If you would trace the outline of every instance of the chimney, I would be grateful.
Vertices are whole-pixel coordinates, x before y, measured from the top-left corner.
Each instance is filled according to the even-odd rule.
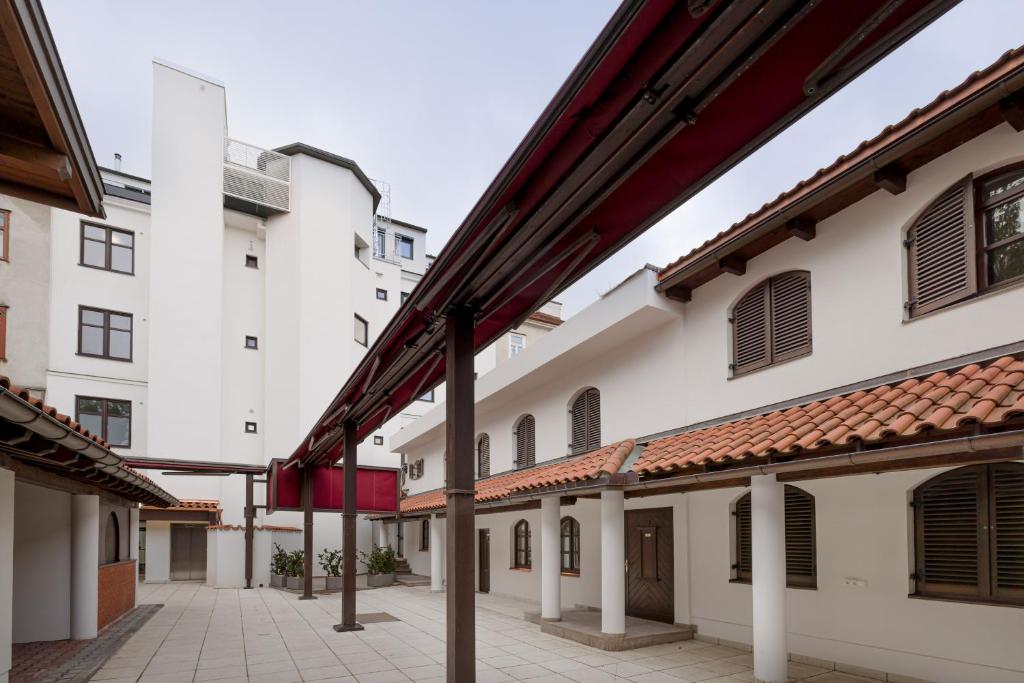
[[[119,172],[121,171],[122,155],[119,153],[114,153],[114,170]]]

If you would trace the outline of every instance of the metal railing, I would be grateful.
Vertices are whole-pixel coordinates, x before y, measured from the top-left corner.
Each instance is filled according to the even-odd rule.
[[[378,260],[394,264],[401,264],[401,251],[402,237],[396,233],[379,226],[375,226],[373,240],[373,257]]]
[[[225,138],[224,149],[224,194],[231,197],[281,211],[290,211],[290,176],[291,158],[285,155],[258,147],[230,138]]]

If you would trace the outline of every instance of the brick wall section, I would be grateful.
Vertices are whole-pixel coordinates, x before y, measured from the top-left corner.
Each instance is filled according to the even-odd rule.
[[[135,599],[135,567],[136,559],[99,566],[98,609],[98,628],[103,628],[134,607]]]

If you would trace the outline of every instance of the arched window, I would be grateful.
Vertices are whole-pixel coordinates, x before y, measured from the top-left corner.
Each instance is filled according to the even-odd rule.
[[[904,305],[911,317],[932,311],[972,296],[986,289],[1024,280],[1024,166],[1016,164],[975,179],[970,175],[944,191],[918,216],[908,230],[904,243],[907,250],[908,300]]]
[[[969,601],[996,602],[1024,604],[1024,463],[996,463],[961,467],[933,477],[916,488],[913,496],[916,594]]]
[[[485,478],[489,476],[490,464],[490,446],[489,435],[484,433],[477,439],[477,474],[478,478]]]
[[[536,461],[535,426],[535,418],[531,415],[525,415],[520,420],[515,428],[516,450],[516,468],[520,469],[533,466]]]
[[[529,524],[525,519],[521,519],[514,525],[513,532],[513,569],[528,569],[532,567],[531,542]]]
[[[119,523],[115,512],[111,512],[108,516],[105,531],[105,539],[104,564],[116,563],[120,561]]]
[[[571,516],[562,518],[561,523],[561,572],[579,575],[580,571],[580,526],[578,521]]]
[[[579,394],[570,408],[571,441],[570,450],[573,455],[589,452],[601,446],[600,392],[595,388],[589,388]]]
[[[784,494],[785,535],[787,587],[816,588],[816,555],[815,500],[810,493],[791,485],[785,485]],[[735,549],[734,580],[740,582],[750,582],[752,578],[752,541],[751,494],[748,492],[739,498],[735,504],[734,515],[736,545]]]
[[[811,290],[810,273],[802,271],[791,271],[766,279],[747,292],[733,307],[729,319],[732,326],[732,360],[730,368],[734,376],[809,354],[812,349],[811,318]]]

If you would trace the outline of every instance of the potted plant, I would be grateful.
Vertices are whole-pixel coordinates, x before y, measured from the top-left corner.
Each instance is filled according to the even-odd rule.
[[[294,590],[301,590],[303,586],[304,551],[300,550],[295,550],[287,554],[287,568],[286,575],[287,575],[286,588]]]
[[[340,549],[329,550],[326,548],[318,556],[319,564],[326,574],[326,590],[342,590],[342,553]]]
[[[371,587],[380,587],[393,585],[395,579],[396,553],[391,547],[383,548],[375,545],[370,554],[360,551],[361,561],[367,568],[368,573],[367,580],[367,585]]]
[[[279,544],[275,543],[271,559],[271,587],[284,587],[288,564],[288,554]]]

